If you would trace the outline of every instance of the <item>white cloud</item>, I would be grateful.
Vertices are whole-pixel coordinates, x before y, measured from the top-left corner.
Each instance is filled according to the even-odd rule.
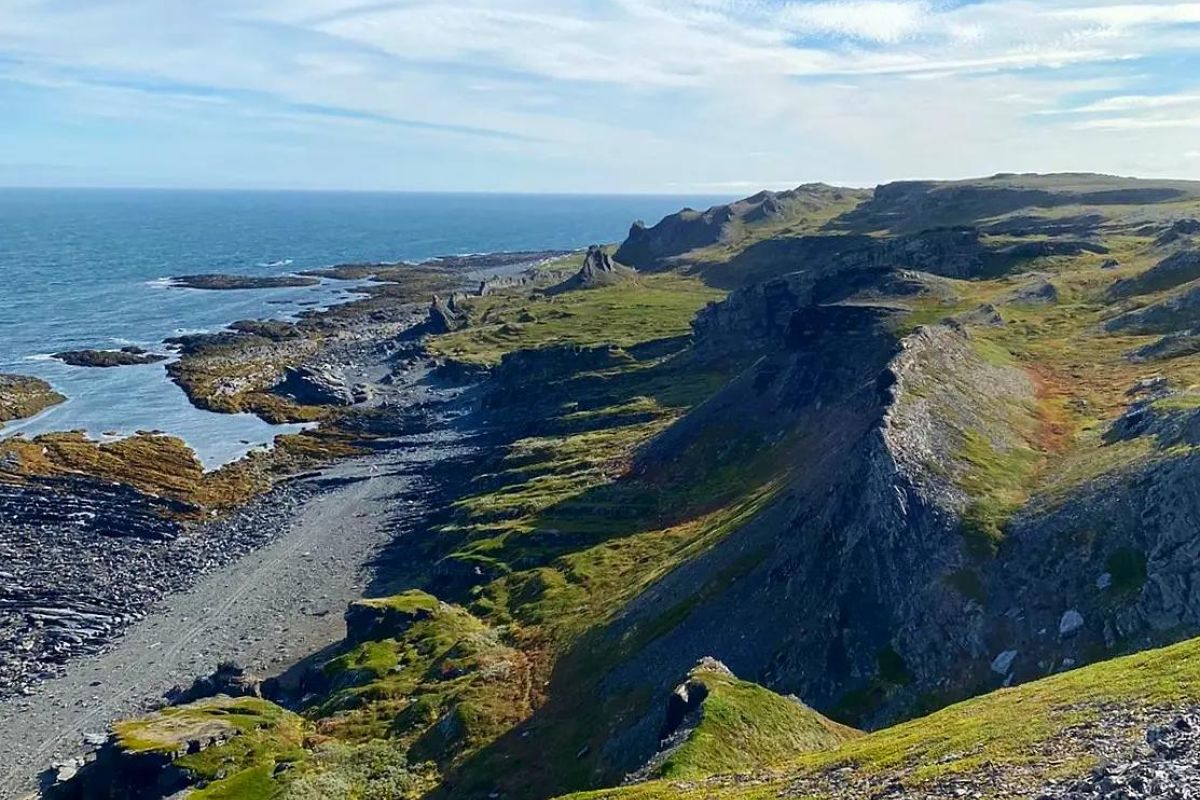
[[[127,115],[182,86],[175,104],[224,106],[242,119],[288,126],[337,155],[365,142],[370,152],[431,174],[437,164],[412,164],[413,145],[440,149],[459,189],[471,180],[509,180],[514,188],[661,188],[671,186],[727,186],[776,174],[866,182],[890,177],[1062,168],[1136,171],[1127,150],[1113,146],[1113,132],[1140,130],[1146,150],[1172,154],[1177,169],[1200,172],[1195,160],[1186,158],[1195,90],[1170,96],[1144,55],[1200,52],[1200,3],[1118,3],[1105,0],[988,0],[964,4],[933,0],[494,0],[404,0],[384,4],[351,0],[131,0],[99,7],[80,0],[10,0],[0,3],[0,68],[10,80],[58,94],[78,114],[113,104]],[[139,102],[112,102],[121,87],[138,93]],[[403,131],[388,119],[414,123]],[[325,106],[346,116],[322,115]]]
[[[1200,95],[1188,94],[1178,94],[1176,95],[1122,95],[1110,97],[1080,106],[1049,110],[1040,113],[1046,115],[1079,114],[1090,114],[1135,111],[1144,111],[1190,105],[1200,104]]]
[[[1173,3],[1116,4],[1112,5],[1097,4],[1089,7],[1061,9],[1052,13],[1056,16],[1122,28],[1147,25],[1184,24],[1200,22],[1200,3]]]
[[[1189,129],[1200,133],[1200,115],[1183,117],[1113,117],[1074,123],[1073,129],[1083,131],[1089,130],[1108,131],[1147,131],[1159,129]]]
[[[894,43],[912,37],[925,30],[932,13],[931,4],[918,0],[845,0],[836,2],[790,3],[784,7],[779,15],[779,21],[788,29],[799,33],[838,36],[884,43]]]

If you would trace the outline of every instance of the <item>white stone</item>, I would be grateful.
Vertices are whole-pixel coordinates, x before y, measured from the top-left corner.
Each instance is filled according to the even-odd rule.
[[[1112,584],[1112,574],[1107,572],[1099,576],[1096,581],[1096,587],[1100,590],[1107,590]]]
[[[1073,635],[1083,627],[1084,623],[1084,617],[1076,610],[1072,609],[1065,612],[1060,620],[1059,633],[1061,637],[1067,637]]]
[[[1009,650],[1001,653],[995,658],[991,664],[992,671],[1000,675],[1006,675],[1010,672],[1013,662],[1018,654],[1018,650]]]

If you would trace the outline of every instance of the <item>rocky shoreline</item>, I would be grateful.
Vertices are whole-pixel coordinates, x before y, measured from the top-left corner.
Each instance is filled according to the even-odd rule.
[[[132,470],[127,483],[119,471],[79,472],[90,447],[103,460],[108,446],[67,438],[73,458],[65,463],[56,434],[28,441],[18,436],[0,443],[0,591],[0,700],[32,714],[43,684],[71,674],[73,665],[109,652],[127,631],[148,621],[165,600],[228,568],[282,536],[298,509],[317,502],[328,487],[307,478],[314,466],[357,453],[388,450],[397,437],[442,430],[458,415],[460,389],[433,378],[436,365],[421,349],[431,288],[453,291],[475,283],[475,271],[492,267],[511,273],[555,254],[445,259],[454,269],[372,267],[376,280],[363,297],[323,311],[305,312],[298,322],[240,321],[221,332],[176,339],[181,357],[170,365],[172,377],[197,405],[223,411],[250,410],[271,421],[319,421],[320,427],[222,470],[223,476],[198,476],[199,489],[182,490],[173,474],[146,481],[146,470],[161,470],[161,458],[128,457],[120,469]],[[233,477],[238,491],[211,507],[210,498],[221,496],[203,485]],[[88,366],[117,366],[98,353],[68,354]],[[171,443],[169,438],[144,434],[145,442]],[[21,386],[39,388],[41,382],[31,379]],[[353,278],[368,268],[355,267]]]
[[[0,374],[0,428],[6,422],[30,417],[54,405],[64,402],[66,398],[57,392],[46,382],[40,379],[21,375]]]

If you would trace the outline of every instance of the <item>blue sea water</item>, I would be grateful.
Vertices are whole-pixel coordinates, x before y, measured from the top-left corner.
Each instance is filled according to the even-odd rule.
[[[139,430],[160,430],[185,438],[209,469],[233,460],[296,426],[271,426],[249,415],[221,415],[194,409],[179,389],[168,381],[163,364],[105,369],[72,368],[49,358],[50,353],[80,348],[153,347],[174,334],[220,329],[238,319],[287,319],[306,308],[329,305],[349,298],[347,283],[330,281],[316,287],[216,292],[167,287],[164,277],[214,271],[244,275],[273,275],[341,263],[418,261],[441,255],[569,248],[622,239],[634,218],[652,222],[686,205],[701,208],[728,198],[643,196],[569,196],[292,192],[184,192],[153,190],[0,189],[0,371],[40,376],[54,385],[69,401],[34,418],[0,427],[0,436],[80,429],[97,438],[129,435]]]

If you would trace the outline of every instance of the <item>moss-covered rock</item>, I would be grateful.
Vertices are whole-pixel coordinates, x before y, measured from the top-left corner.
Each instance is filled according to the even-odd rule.
[[[54,391],[48,383],[40,379],[26,376],[7,374],[0,374],[0,428],[5,422],[29,417],[66,400],[64,396]]]

